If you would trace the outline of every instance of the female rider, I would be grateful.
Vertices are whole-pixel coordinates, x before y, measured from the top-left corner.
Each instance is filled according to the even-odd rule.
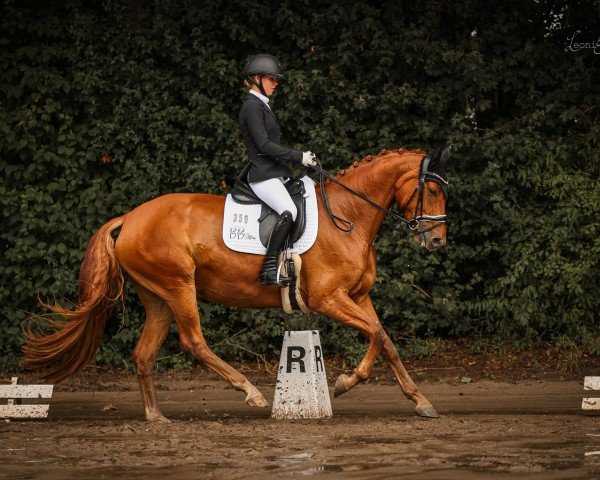
[[[277,87],[279,80],[284,78],[280,64],[276,57],[266,54],[259,54],[250,58],[245,70],[245,85],[250,89],[240,110],[239,121],[242,137],[248,152],[249,164],[247,170],[247,180],[254,193],[279,215],[269,240],[262,269],[259,276],[260,284],[271,285],[277,283],[278,259],[297,214],[296,207],[284,185],[291,175],[291,171],[284,161],[292,160],[307,166],[316,164],[314,153],[308,151],[304,152],[282,147],[279,143],[280,128],[277,120],[269,105],[269,98]],[[290,282],[289,278],[280,276],[279,282],[282,286]]]

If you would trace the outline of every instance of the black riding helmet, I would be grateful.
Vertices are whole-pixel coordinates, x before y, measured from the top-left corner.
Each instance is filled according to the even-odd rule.
[[[283,79],[284,77],[281,66],[277,58],[269,54],[257,54],[250,58],[245,69],[245,74],[248,81],[258,86],[262,94],[266,96],[262,83],[262,79],[258,84],[252,77],[256,75],[270,75],[275,77],[278,79]]]

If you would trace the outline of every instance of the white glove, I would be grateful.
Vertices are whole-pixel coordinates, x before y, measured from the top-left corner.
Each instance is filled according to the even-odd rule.
[[[315,154],[309,151],[307,151],[302,153],[302,165],[306,167],[310,166],[314,166],[317,165],[316,158]]]

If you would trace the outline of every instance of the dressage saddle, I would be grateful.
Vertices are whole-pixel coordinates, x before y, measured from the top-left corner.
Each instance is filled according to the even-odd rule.
[[[247,175],[250,164],[248,164],[234,181],[229,191],[234,202],[242,204],[262,204],[261,213],[259,220],[259,236],[262,244],[266,247],[272,230],[278,218],[278,214],[255,195],[247,181]],[[304,183],[299,179],[291,179],[284,184],[297,209],[297,217],[291,230],[288,239],[288,245],[292,245],[303,235],[306,225],[306,209],[305,190]]]

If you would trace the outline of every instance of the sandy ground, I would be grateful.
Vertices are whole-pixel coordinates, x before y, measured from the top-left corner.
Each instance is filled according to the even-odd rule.
[[[97,383],[59,385],[50,403],[50,415],[46,421],[13,421],[0,423],[0,479],[162,478],[193,479],[289,478],[314,476],[325,478],[479,479],[484,478],[600,479],[600,417],[582,414],[580,408],[584,392],[581,382],[536,380],[507,383],[484,380],[464,384],[449,380],[421,381],[420,386],[441,415],[437,420],[425,420],[415,416],[412,403],[404,398],[398,386],[378,383],[365,384],[332,401],[334,418],[323,420],[272,420],[269,409],[250,408],[243,401],[244,395],[220,380],[181,379],[176,374],[160,378],[158,397],[164,414],[173,421],[168,425],[144,422],[140,396],[133,378],[103,379]],[[268,400],[273,399],[273,382],[269,381],[257,384]]]

